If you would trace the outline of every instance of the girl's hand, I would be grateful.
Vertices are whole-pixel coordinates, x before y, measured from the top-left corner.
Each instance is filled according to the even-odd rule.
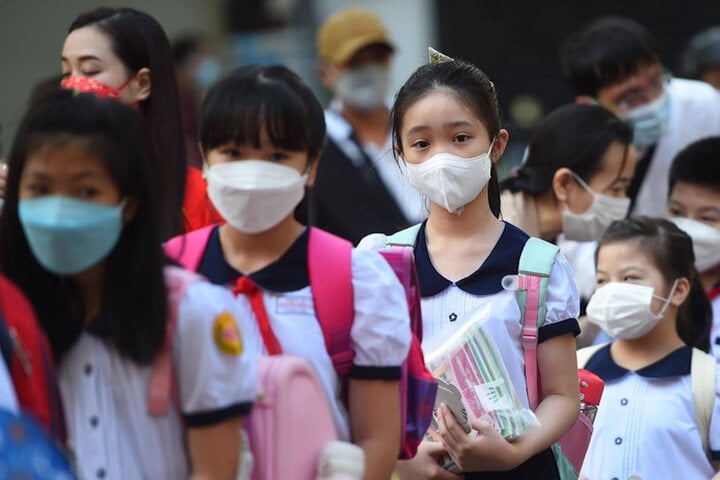
[[[418,447],[417,454],[412,459],[399,461],[396,464],[395,472],[401,480],[462,480],[463,476],[449,472],[440,465],[441,458],[447,454],[446,449],[440,443],[424,441]]]
[[[487,471],[506,471],[516,467],[521,463],[512,444],[500,435],[488,420],[471,421],[471,427],[478,433],[475,437],[468,435],[457,422],[454,416],[447,406],[442,403],[438,420],[439,432],[443,438],[443,442],[448,452],[461,469],[466,472]]]

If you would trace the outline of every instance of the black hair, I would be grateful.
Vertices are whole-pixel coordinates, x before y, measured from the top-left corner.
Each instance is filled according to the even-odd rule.
[[[403,154],[401,134],[403,119],[408,109],[415,103],[434,91],[447,91],[479,118],[488,131],[491,140],[500,132],[501,124],[497,97],[494,85],[483,71],[471,63],[460,60],[454,60],[442,63],[423,65],[417,69],[399,90],[392,109],[392,137],[397,153]],[[491,178],[488,185],[488,197],[490,209],[496,217],[500,217],[500,194],[497,170],[493,164],[491,171]]]
[[[720,135],[699,140],[687,146],[676,155],[671,165],[668,177],[670,195],[675,185],[679,181],[706,188],[720,192]]]
[[[638,216],[611,223],[600,240],[595,255],[596,266],[599,249],[606,244],[624,241],[634,241],[652,257],[666,284],[671,284],[674,280],[682,277],[687,278],[690,283],[690,293],[684,304],[679,307],[676,327],[679,336],[688,345],[708,352],[710,348],[709,334],[712,323],[712,308],[695,267],[695,260],[691,238],[673,223],[664,219]]]
[[[165,182],[166,190],[159,196],[166,209],[166,213],[160,221],[164,223],[164,239],[182,230],[182,210],[187,164],[181,121],[178,90],[172,49],[166,34],[156,19],[146,13],[128,8],[112,8],[102,7],[80,14],[71,24],[69,32],[84,27],[91,26],[99,28],[111,38],[113,51],[118,56],[125,66],[130,76],[142,68],[148,68],[151,73],[151,95],[139,103],[139,107],[146,119],[151,133],[157,166],[162,175],[173,178],[174,182]]]
[[[192,53],[202,48],[204,42],[204,38],[202,35],[194,33],[187,33],[176,38],[172,43],[173,57],[176,65],[181,65],[185,63]]]
[[[136,214],[124,226],[117,244],[106,259],[100,316],[108,331],[111,341],[122,354],[140,363],[150,363],[165,336],[167,305],[163,269],[165,259],[161,247],[160,219],[163,214],[158,188],[165,180],[154,172],[151,143],[142,119],[131,109],[114,100],[100,99],[91,94],[57,91],[35,101],[25,115],[15,137],[8,161],[9,171],[3,214],[0,221],[0,266],[3,272],[23,290],[36,310],[40,323],[47,333],[54,353],[58,359],[72,347],[84,328],[85,309],[76,284],[72,277],[62,277],[48,271],[39,264],[32,253],[18,215],[19,185],[28,156],[43,146],[61,146],[71,144],[85,149],[105,164],[122,197],[137,203]]]
[[[720,68],[720,26],[713,26],[702,31],[692,37],[682,59],[682,72],[689,78],[700,79],[705,72],[709,69]]]
[[[254,65],[238,68],[228,73],[208,91],[200,109],[199,122],[199,137],[202,147],[207,151],[233,140],[239,144],[249,143],[259,148],[261,131],[265,130],[272,144],[288,150],[307,151],[309,161],[316,160],[322,148],[326,130],[323,109],[311,90],[295,72],[281,65],[271,66]]]
[[[600,89],[625,80],[637,73],[640,68],[660,61],[654,37],[646,28],[632,19],[621,17],[602,17],[567,38],[562,47],[560,53],[563,72],[566,79],[577,95],[596,96]]]
[[[621,173],[627,160],[629,147],[632,143],[633,132],[630,126],[603,107],[594,105],[569,104],[556,109],[543,119],[534,132],[528,148],[528,156],[524,163],[513,175],[502,182],[501,189],[507,189],[514,192],[521,191],[533,196],[539,196],[552,188],[552,183],[555,172],[562,167],[567,167],[587,183],[603,168],[602,157],[613,142],[618,142],[625,147],[625,154],[622,165],[617,173]]]

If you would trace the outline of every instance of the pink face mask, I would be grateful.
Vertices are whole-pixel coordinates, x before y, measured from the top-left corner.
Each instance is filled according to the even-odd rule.
[[[63,79],[60,84],[61,88],[86,93],[92,93],[101,98],[108,98],[118,100],[121,98],[123,89],[136,77],[131,75],[119,88],[114,88],[91,77],[73,75]]]

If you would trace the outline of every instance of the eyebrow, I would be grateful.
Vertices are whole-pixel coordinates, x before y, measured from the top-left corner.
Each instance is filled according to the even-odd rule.
[[[88,178],[102,177],[101,173],[94,171],[82,171],[69,177],[72,180],[80,180]],[[23,173],[23,176],[30,176],[44,179],[49,178],[53,175],[40,171],[36,171],[30,170]]]
[[[93,55],[83,55],[79,57],[78,56],[78,61],[81,62],[90,61],[88,60],[102,61],[100,58]],[[61,61],[69,62],[69,58],[63,55],[64,56],[61,56]]]
[[[441,126],[445,129],[450,129],[460,127],[472,127],[473,124],[465,120],[456,120],[458,121],[447,122]],[[408,130],[407,135],[413,134],[422,131],[431,129],[429,125],[418,125]]]

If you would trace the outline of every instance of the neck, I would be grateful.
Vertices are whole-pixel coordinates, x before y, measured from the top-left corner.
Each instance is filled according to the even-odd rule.
[[[381,105],[374,109],[368,110],[361,110],[355,109],[343,103],[341,114],[352,127],[360,142],[370,142],[380,146],[385,145],[387,137],[390,120],[390,115],[388,110],[385,105]]]
[[[709,290],[714,287],[720,283],[720,264],[704,272],[701,272],[699,275],[700,280],[705,290]]]
[[[676,329],[677,309],[670,307],[664,317],[652,331],[642,337],[636,339],[618,340],[613,344],[612,351],[617,363],[631,370],[636,370],[652,364],[679,348],[686,345],[679,336]]]
[[[97,265],[87,270],[77,274],[73,278],[78,285],[83,304],[84,324],[88,324],[99,314],[102,302],[102,297],[104,282],[105,263],[102,262]]]
[[[562,231],[562,207],[557,200],[551,188],[548,191],[535,198],[535,202],[540,233],[540,237],[545,240],[550,241],[555,240]]]
[[[292,212],[285,220],[268,230],[255,234],[251,234],[240,231],[227,224],[220,227],[220,240],[224,257],[229,264],[239,271],[245,273],[252,273],[261,269],[280,258],[303,232],[304,226],[295,220]]]
[[[450,212],[440,206],[433,203],[430,204],[430,213],[427,223],[427,231],[429,236],[437,236],[458,238],[471,237],[479,235],[488,235],[492,236],[502,229],[502,222],[491,213],[487,199],[487,186],[475,200],[464,206],[460,214]]]

